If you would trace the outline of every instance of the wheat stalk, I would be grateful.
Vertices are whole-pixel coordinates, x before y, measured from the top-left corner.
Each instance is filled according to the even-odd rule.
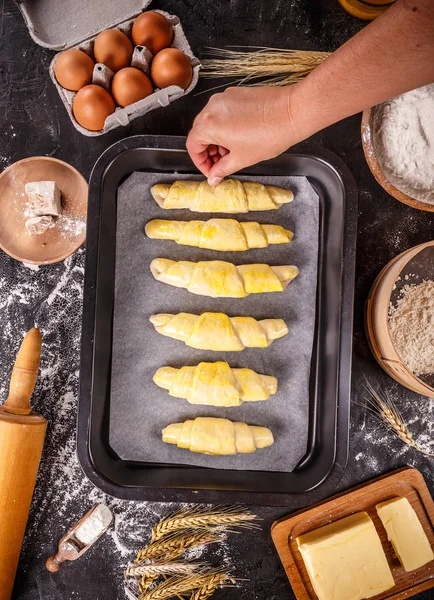
[[[163,557],[167,560],[173,560],[177,558],[190,548],[202,546],[217,542],[222,540],[224,536],[215,531],[208,531],[203,531],[179,534],[175,534],[160,540],[152,542],[146,547],[139,551],[135,560],[136,564],[149,559],[154,559],[159,557]]]
[[[155,580],[156,578],[155,576],[151,576],[147,575],[149,576],[144,576],[139,580],[136,579],[140,593],[140,594],[144,594]]]
[[[296,82],[305,77],[327,58],[331,54],[327,52],[308,51],[285,49],[279,49],[260,47],[251,51],[210,48],[208,53],[212,58],[202,60],[203,69],[201,73],[201,77],[214,78],[228,77],[237,79],[236,84],[241,85],[265,85],[278,86],[289,85]]]
[[[204,568],[204,564],[200,563],[187,563],[183,562],[175,563],[166,562],[164,563],[134,564],[129,565],[124,573],[128,577],[134,577],[138,576],[143,577],[157,577],[161,575],[191,575]]]
[[[151,542],[154,542],[176,531],[183,529],[205,529],[218,526],[231,527],[257,527],[257,524],[251,522],[258,518],[249,512],[239,507],[235,506],[223,507],[225,506],[218,506],[214,508],[206,509],[200,506],[189,509],[184,509],[169,515],[152,528]]]
[[[162,569],[160,569],[155,565],[147,565],[145,566],[139,566],[133,569],[127,568],[124,574],[125,579],[125,583],[128,589],[140,600],[142,596],[148,592],[152,584],[161,576],[167,581],[167,576],[191,576],[196,572],[191,569],[181,569],[176,567],[171,569],[169,565],[164,565]]]
[[[385,392],[381,395],[375,390],[368,380],[365,381],[365,386],[369,394],[369,398],[367,398],[367,409],[378,418],[382,424],[404,443],[412,447],[418,451],[428,456],[434,456],[434,453],[428,451],[421,447],[419,443],[413,439],[413,437],[399,411],[389,394]]]
[[[183,596],[188,595],[190,600],[207,600],[213,593],[217,587],[236,583],[225,568],[208,569],[205,564],[181,561],[173,562],[190,548],[201,546],[223,540],[226,534],[239,527],[260,527],[254,521],[258,518],[240,506],[218,506],[209,508],[197,505],[191,508],[184,508],[163,518],[152,530],[151,542],[137,554],[134,563],[129,564],[124,574],[127,594],[139,600],[162,600],[176,596],[183,600]],[[159,585],[155,585],[158,577],[165,579]]]
[[[216,576],[207,583],[192,593],[190,600],[207,600],[214,592],[218,587],[228,583],[235,584],[235,580],[229,577],[228,577],[227,573],[221,573],[220,578]]]
[[[144,576],[141,578],[135,575],[131,577],[127,577],[127,573],[125,570],[124,575],[125,591],[129,597],[137,598],[144,594],[148,589],[155,579],[155,576],[147,577],[149,576]]]
[[[226,582],[233,583],[234,580],[230,577],[228,573],[219,569],[215,569],[202,574],[197,574],[187,577],[177,576],[171,577],[153,589],[148,591],[140,596],[139,600],[164,600],[171,597],[187,593],[206,586],[220,586]]]
[[[161,540],[152,543],[139,551],[131,570],[130,573],[125,572],[126,585],[135,593],[144,594],[159,575],[164,573],[157,572],[163,561],[167,562],[176,559],[189,549],[221,541],[225,537],[217,528],[212,531],[207,530],[201,531],[183,532],[182,534],[176,533]],[[128,579],[128,575],[134,577],[134,581],[137,589],[134,589],[132,581]],[[144,574],[139,577],[138,568],[143,570]],[[161,561],[156,563],[149,562],[156,559]],[[151,564],[156,568],[150,568]]]

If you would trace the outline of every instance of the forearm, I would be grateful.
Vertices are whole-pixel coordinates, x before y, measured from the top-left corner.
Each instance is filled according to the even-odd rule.
[[[434,81],[434,0],[399,0],[396,4],[375,21],[352,38],[323,63],[302,82],[288,89],[288,107],[291,129],[295,128],[297,137],[304,139],[315,132],[340,120],[377,104],[389,98]]]
[[[325,127],[392,97],[434,81],[434,0],[399,0],[396,4],[330,56],[303,81],[289,87],[229,88],[222,94],[215,94],[196,119],[187,141],[187,146],[194,163],[208,178],[211,185],[215,185],[224,177],[245,167],[273,157]]]

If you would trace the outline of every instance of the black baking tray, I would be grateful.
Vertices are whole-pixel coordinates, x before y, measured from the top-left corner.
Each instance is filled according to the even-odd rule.
[[[302,145],[278,157],[244,170],[241,174],[306,176],[319,195],[320,207],[319,255],[315,338],[311,367],[309,432],[307,453],[292,473],[228,470],[171,464],[161,464],[121,460],[109,445],[109,422],[115,271],[117,191],[120,184],[134,171],[198,173],[185,150],[185,138],[164,136],[134,136],[113,144],[98,160],[90,177],[87,231],[77,444],[79,460],[87,476],[97,487],[116,497],[133,500],[227,502],[298,507],[331,493],[342,476],[348,455],[354,281],[357,214],[357,189],[353,178],[344,163],[332,153],[321,148]]]

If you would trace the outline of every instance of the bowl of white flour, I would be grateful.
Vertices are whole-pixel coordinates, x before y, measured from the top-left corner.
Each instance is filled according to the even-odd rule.
[[[369,168],[380,185],[391,195],[400,201],[417,209],[434,212],[434,83],[393,98],[363,113],[362,124],[362,144]]]
[[[396,257],[386,265],[377,277],[370,291],[365,307],[365,329],[371,350],[378,363],[387,373],[402,385],[417,393],[434,399],[434,241],[430,241],[411,248]]]

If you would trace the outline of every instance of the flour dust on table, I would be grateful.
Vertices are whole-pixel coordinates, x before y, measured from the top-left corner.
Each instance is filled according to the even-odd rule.
[[[352,447],[355,463],[366,471],[366,479],[376,476],[384,471],[384,464],[388,464],[391,470],[402,467],[403,465],[414,466],[421,469],[421,460],[426,461],[427,468],[422,471],[428,484],[434,483],[434,471],[431,467],[432,458],[428,456],[423,457],[415,448],[398,439],[394,433],[386,428],[381,422],[365,405],[369,394],[365,386],[365,382],[362,377],[356,386],[356,401],[353,405],[353,413],[359,412],[359,417],[352,427],[353,442]],[[418,445],[428,452],[434,452],[434,399],[414,394],[404,397],[401,391],[402,387],[394,381],[388,388],[388,394],[400,413],[401,417]],[[377,392],[381,393],[381,386],[375,381],[369,381]]]
[[[21,577],[27,570],[29,563],[39,562],[43,565],[48,557],[56,551],[58,542],[69,527],[97,502],[105,502],[115,515],[114,523],[89,554],[63,569],[74,569],[76,574],[99,556],[110,555],[112,564],[117,565],[118,572],[113,572],[113,598],[124,598],[123,570],[149,539],[152,526],[164,515],[178,508],[175,504],[131,502],[114,499],[99,491],[83,474],[76,455],[76,424],[79,378],[79,367],[84,266],[84,250],[80,249],[75,255],[56,265],[33,267],[16,262],[4,255],[0,255],[0,274],[14,269],[14,277],[0,276],[0,313],[3,325],[0,337],[0,351],[4,357],[4,367],[0,372],[0,398],[5,399],[7,395],[10,373],[23,333],[35,324],[41,329],[43,340],[40,373],[32,400],[32,407],[48,419],[48,429],[15,586],[19,588]],[[80,597],[73,589],[59,589],[61,575],[47,573],[47,580],[59,593],[51,598],[88,600],[85,596]],[[218,551],[214,547],[213,558],[221,562],[230,560],[227,542],[221,542]],[[46,598],[47,584],[36,580],[39,595],[43,589],[45,594],[34,596]],[[198,558],[208,550],[198,548],[186,555],[191,558]],[[15,593],[29,592],[29,580],[25,589]]]

